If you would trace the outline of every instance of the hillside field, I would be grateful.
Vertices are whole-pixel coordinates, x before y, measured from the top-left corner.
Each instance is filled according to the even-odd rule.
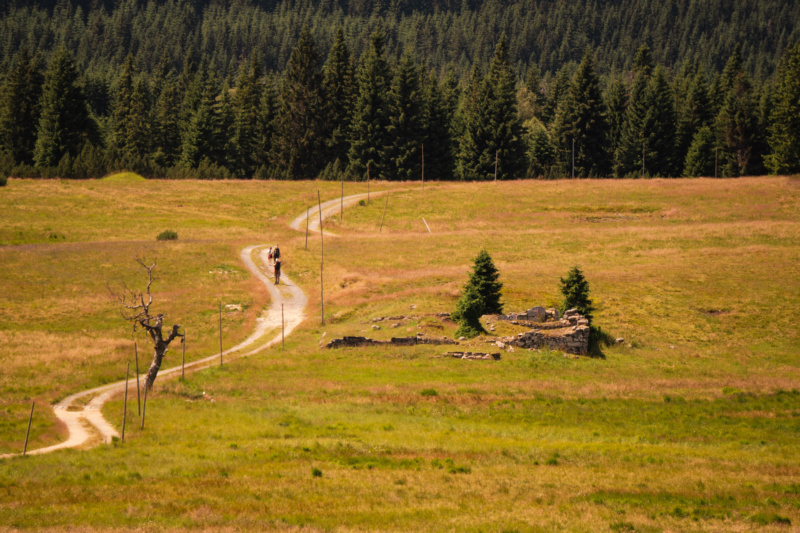
[[[306,322],[279,347],[177,380],[159,379],[147,402],[147,428],[139,430],[135,395],[129,402],[126,442],[0,461],[0,529],[73,530],[488,531],[787,531],[800,525],[800,179],[789,176],[730,179],[522,181],[490,183],[390,183],[390,192],[325,221],[324,254],[324,325],[320,323],[320,234],[291,231],[288,224],[315,203],[339,197],[340,183],[262,181],[10,180],[0,195],[0,452],[21,452],[31,400],[37,402],[29,450],[58,442],[65,437],[48,405],[76,391],[122,379],[135,351],[131,332],[111,294],[145,281],[136,258],[158,262],[154,309],[187,328],[187,361],[216,353],[218,303],[242,305],[223,314],[223,345],[232,346],[248,336],[270,295],[241,264],[239,250],[251,244],[281,245],[285,270],[309,296]],[[575,264],[586,274],[596,306],[595,323],[624,343],[603,347],[603,357],[565,358],[560,352],[515,350],[496,362],[442,359],[443,346],[325,350],[320,345],[343,334],[384,338],[422,333],[452,337],[456,327],[432,315],[453,310],[473,258],[487,248],[500,272],[506,311],[560,305],[559,280]],[[106,419],[121,426],[122,397],[105,405]],[[143,336],[137,336],[141,366],[152,355]],[[344,183],[344,194],[367,192],[367,183]],[[177,231],[178,240],[156,241],[164,230]],[[180,363],[179,348],[168,354],[166,366]],[[469,342],[476,352],[487,348],[485,337]],[[371,183],[371,192],[387,190],[387,183]],[[374,317],[407,316],[374,324]]]

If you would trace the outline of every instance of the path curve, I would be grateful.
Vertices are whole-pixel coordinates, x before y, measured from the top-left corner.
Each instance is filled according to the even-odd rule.
[[[265,285],[270,293],[272,303],[265,317],[258,317],[255,331],[246,339],[237,345],[222,352],[223,357],[232,354],[237,358],[254,355],[282,341],[280,332],[271,340],[244,353],[238,353],[255,344],[269,332],[281,326],[282,313],[284,320],[284,335],[290,334],[305,318],[306,295],[284,272],[281,276],[282,284],[277,286],[270,280],[268,273],[267,245],[255,245],[244,248],[240,254],[243,262],[250,272]],[[53,406],[54,413],[59,420],[64,423],[68,431],[68,439],[62,443],[29,451],[27,455],[44,454],[67,448],[76,448],[90,444],[94,437],[105,443],[110,443],[114,437],[120,437],[119,432],[102,415],[102,407],[112,396],[124,391],[125,381],[119,381],[76,393],[65,398]],[[186,370],[195,370],[216,364],[219,359],[219,353],[185,364]],[[342,203],[342,197],[322,203],[322,219],[338,214]],[[319,206],[314,206],[309,212],[309,231],[319,232]],[[366,193],[344,197],[343,202],[345,208],[367,198]],[[180,365],[159,371],[158,377],[162,379],[178,374],[181,370]],[[289,225],[300,232],[307,216],[303,213]],[[74,402],[88,396],[94,396],[83,408]],[[257,265],[252,256],[258,248],[262,266]],[[0,459],[23,455],[20,453],[0,454]],[[375,198],[387,191],[371,193]],[[325,235],[336,236],[327,231]]]

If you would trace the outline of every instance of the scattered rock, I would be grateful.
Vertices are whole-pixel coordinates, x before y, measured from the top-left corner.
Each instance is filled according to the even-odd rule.
[[[401,326],[401,324],[399,323],[395,323],[391,325],[392,328],[396,328]]]
[[[460,341],[465,341],[466,339],[466,337],[462,336],[461,336],[457,339]]]
[[[616,338],[615,343],[617,344],[621,344],[625,342],[625,339],[620,337],[621,338]]]
[[[410,307],[411,310],[413,310],[417,308],[416,304],[412,304]]]
[[[379,330],[382,328],[378,325],[372,325],[372,329],[375,330]]]
[[[241,304],[226,304],[224,308],[228,311],[237,311],[241,312],[243,309]]]

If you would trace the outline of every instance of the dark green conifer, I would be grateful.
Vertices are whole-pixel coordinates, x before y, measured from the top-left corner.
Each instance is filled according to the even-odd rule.
[[[481,250],[474,261],[473,268],[465,285],[456,309],[452,315],[452,319],[460,323],[460,327],[456,334],[468,337],[472,337],[484,331],[479,321],[480,317],[487,314],[502,314],[502,303],[500,302],[502,285],[498,280],[499,274],[490,256],[486,250]]]
[[[117,153],[128,154],[128,149],[129,135],[128,130],[132,116],[132,97],[134,89],[134,73],[133,55],[128,55],[122,67],[114,88],[114,100],[110,128],[110,137],[107,142]]]
[[[709,126],[703,126],[695,135],[685,158],[683,174],[685,177],[714,176],[715,166],[715,150],[716,142],[714,134]]]
[[[325,104],[319,57],[312,37],[308,28],[304,28],[288,62],[281,87],[280,98],[280,110],[276,122],[276,133],[273,144],[273,161],[276,166],[288,172],[294,179],[314,179],[325,166],[324,153],[325,140],[324,121]]]
[[[685,158],[690,146],[694,141],[695,136],[701,128],[712,125],[713,121],[712,106],[708,93],[708,86],[705,75],[701,70],[694,75],[684,102],[680,109],[677,127],[677,139],[678,145],[676,149],[679,160]]]
[[[557,110],[562,100],[569,90],[570,78],[569,72],[566,67],[562,67],[559,71],[555,78],[549,85],[547,93],[545,97],[541,112],[541,119],[545,124],[550,125],[555,118]]]
[[[599,87],[599,81],[594,71],[592,55],[588,50],[570,84],[569,89],[559,108],[553,127],[553,135],[556,146],[556,153],[563,167],[571,171],[574,145],[574,168],[576,177],[605,176],[610,172],[610,163],[608,151],[608,127],[605,114],[606,110]]]
[[[44,77],[39,70],[35,60],[30,57],[25,47],[18,55],[2,86],[2,91],[0,95],[0,152],[4,152],[10,155],[16,163],[31,164],[33,160],[34,150],[36,142],[36,134],[40,113],[40,100]]]
[[[205,80],[203,93],[197,108],[190,117],[183,135],[182,144],[181,165],[187,168],[197,168],[202,160],[210,157],[216,148],[217,121],[216,114],[216,97],[218,93],[216,76],[212,73],[207,72],[199,76]]]
[[[417,68],[408,54],[401,59],[395,70],[389,97],[389,124],[387,128],[387,134],[391,142],[386,145],[383,158],[388,164],[386,174],[389,179],[406,180],[421,180],[421,150],[423,127],[423,102]]]
[[[564,297],[562,305],[562,311],[573,309],[577,309],[579,313],[588,319],[591,324],[594,310],[593,303],[589,296],[590,292],[589,285],[582,272],[576,265],[568,273],[566,278],[560,278],[561,286],[560,290]]]
[[[627,90],[624,83],[621,78],[617,77],[612,83],[606,96],[607,120],[609,128],[608,137],[608,149],[609,157],[613,160],[620,143],[628,102]]]
[[[739,176],[751,173],[750,161],[754,159],[754,150],[757,134],[757,125],[756,107],[753,97],[752,85],[747,75],[743,72],[739,72],[725,98],[723,106],[717,119],[717,127],[720,148],[719,157],[720,176]]]
[[[453,180],[455,163],[453,152],[453,144],[451,124],[453,120],[448,104],[443,93],[442,89],[434,76],[430,75],[425,87],[425,124],[423,136],[424,146],[425,180]]]
[[[155,108],[155,115],[153,124],[154,152],[152,158],[155,163],[164,167],[171,167],[176,163],[181,154],[180,115],[180,99],[176,80],[174,72],[170,72],[163,80],[162,87]]]
[[[765,160],[770,173],[778,174],[800,173],[800,45],[796,45],[787,51],[780,64],[775,87],[773,105],[770,116],[771,120],[771,125],[769,129],[769,144],[772,152]]]
[[[654,73],[648,87],[647,96],[649,109],[644,126],[646,156],[645,163],[646,170],[650,175],[665,176],[674,176],[678,174],[678,164],[676,152],[676,134],[677,122],[672,91],[663,68],[659,66]]]
[[[349,135],[353,109],[354,87],[354,79],[353,66],[349,50],[346,44],[343,31],[340,26],[337,30],[324,70],[324,81],[326,104],[326,117],[325,121],[328,153],[328,160],[335,160],[346,161],[349,148]]]
[[[389,124],[388,99],[390,83],[390,71],[384,55],[385,38],[382,32],[375,32],[370,39],[370,47],[362,59],[358,74],[358,94],[355,102],[351,134],[350,161],[357,173],[364,174],[369,164],[371,178],[385,179],[390,175],[389,162],[384,159],[385,148],[390,142],[387,131]]]
[[[126,139],[124,150],[126,154],[134,158],[144,158],[149,155],[153,143],[152,130],[151,109],[149,85],[145,78],[140,78],[135,84],[130,101],[130,113],[127,118]]]
[[[235,115],[231,147],[234,153],[234,158],[231,164],[231,169],[240,177],[252,177],[258,167],[257,158],[259,140],[260,106],[263,85],[259,79],[259,73],[260,67],[258,59],[254,54],[248,62],[243,64],[240,70],[236,86],[236,93],[233,102]]]
[[[79,82],[79,77],[73,61],[68,51],[62,47],[53,57],[47,73],[41,103],[41,113],[38,125],[34,157],[35,164],[40,167],[52,167],[58,164],[66,154],[78,155],[86,140],[95,143],[99,141],[97,126],[91,117],[85,97]]]

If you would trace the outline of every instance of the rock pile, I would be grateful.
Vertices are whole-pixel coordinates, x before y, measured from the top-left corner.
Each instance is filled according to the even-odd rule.
[[[451,357],[460,359],[477,360],[501,360],[501,353],[486,353],[464,352],[446,352],[443,357]]]
[[[553,308],[546,309],[540,306],[537,306],[520,313],[511,313],[507,315],[498,315],[496,320],[532,322],[545,322],[549,320],[559,321],[559,313],[557,309]]]

